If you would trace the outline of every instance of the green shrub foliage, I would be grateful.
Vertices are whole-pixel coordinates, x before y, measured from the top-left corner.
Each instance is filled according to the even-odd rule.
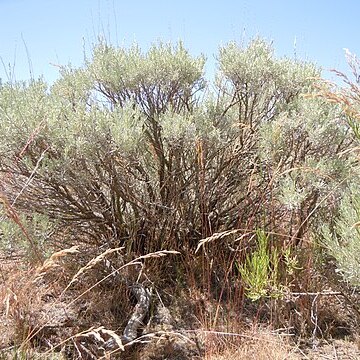
[[[103,42],[94,47],[92,57],[81,69],[62,68],[59,80],[49,87],[43,80],[4,84],[0,90],[0,163],[2,190],[14,207],[31,221],[34,214],[43,216],[56,226],[52,238],[62,245],[66,242],[79,242],[104,246],[123,245],[130,251],[144,253],[165,248],[183,251],[194,248],[200,239],[224,230],[239,229],[250,231],[261,228],[284,235],[278,238],[280,244],[291,241],[298,244],[315,218],[315,208],[322,208],[327,215],[338,199],[336,195],[328,197],[328,193],[336,184],[343,183],[347,175],[346,156],[339,160],[338,154],[352,146],[338,106],[311,96],[320,71],[312,64],[292,59],[276,58],[271,45],[260,39],[255,39],[245,47],[230,43],[219,49],[218,72],[214,84],[208,84],[204,77],[204,56],[192,57],[180,42],[176,45],[157,43],[144,53],[138,46],[118,48]]]
[[[359,148],[360,134],[359,130],[360,118],[359,108],[360,104],[360,95],[359,78],[360,62],[357,57],[346,50],[346,57],[351,70],[351,75],[347,75],[339,72],[336,73],[344,82],[344,86],[337,86],[326,83],[321,85],[319,94],[331,104],[336,104],[342,111],[345,121],[349,128],[354,139],[354,146],[348,148],[347,152],[350,162],[348,163],[349,173],[343,192],[341,202],[335,217],[328,219],[322,225],[317,233],[320,237],[322,243],[331,257],[335,262],[337,272],[341,274],[344,281],[351,287],[359,287],[360,263],[359,253],[360,247],[360,203],[359,180]]]
[[[322,233],[323,243],[328,252],[336,261],[337,268],[343,277],[350,285],[359,287],[360,283],[360,261],[359,257],[360,245],[360,233],[359,229],[360,207],[360,195],[358,187],[354,186],[351,186],[342,199],[340,209],[338,216],[332,225],[324,224],[322,228]]]

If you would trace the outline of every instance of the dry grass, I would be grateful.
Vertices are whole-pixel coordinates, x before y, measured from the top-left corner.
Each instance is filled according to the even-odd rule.
[[[347,340],[339,340],[319,341],[317,345],[310,346],[302,344],[301,346],[293,341],[292,337],[277,334],[266,329],[257,329],[239,334],[234,338],[229,334],[221,336],[213,334],[209,341],[209,348],[205,356],[205,360],[298,360],[302,359],[313,360],[340,360],[338,359],[356,360],[360,358],[359,346],[356,342]]]
[[[119,286],[117,290],[104,284],[106,275],[99,278],[98,273],[103,264],[99,259],[104,254],[111,255],[109,251],[82,259],[83,251],[76,248],[70,248],[55,253],[41,266],[36,269],[23,268],[16,263],[2,274],[5,280],[0,287],[1,313],[0,318],[1,348],[11,348],[11,344],[17,345],[18,350],[14,348],[5,356],[0,350],[0,359],[12,359],[15,355],[22,359],[42,358],[47,359],[60,358],[60,354],[54,353],[56,345],[59,351],[70,345],[74,354],[84,354],[94,350],[98,341],[106,342],[109,338],[113,338],[121,350],[122,358],[130,359],[175,359],[174,354],[182,355],[181,359],[229,360],[252,359],[256,360],[275,359],[358,359],[360,354],[355,343],[346,340],[326,343],[319,348],[303,347],[298,346],[299,338],[273,331],[266,327],[246,324],[237,317],[227,319],[229,327],[236,330],[231,333],[227,332],[205,331],[206,323],[197,322],[197,330],[188,331],[194,324],[183,308],[187,308],[191,314],[190,304],[196,305],[199,301],[190,297],[195,295],[187,292],[171,294],[182,309],[169,308],[176,327],[162,328],[162,323],[158,329],[148,328],[149,333],[144,339],[151,342],[143,345],[138,338],[133,344],[122,347],[119,336],[125,324],[118,320],[123,317],[125,322],[131,308],[125,286]],[[175,252],[162,251],[139,257],[130,262],[119,264],[116,271],[137,267],[144,260],[156,259]],[[204,319],[217,309],[219,305],[216,301],[211,304],[209,298],[209,305],[203,311]],[[114,305],[123,312],[115,318],[112,312]],[[146,269],[137,269],[138,276],[146,273]],[[81,304],[86,304],[85,314],[81,314]],[[225,320],[219,314],[217,323],[222,324]],[[74,257],[82,261],[74,268]],[[79,280],[70,287],[66,286],[75,278]],[[330,303],[326,303],[327,309],[334,306]],[[319,310],[319,321],[323,318]],[[64,297],[64,288],[68,288]]]
[[[55,252],[41,265],[35,268],[29,268],[27,264],[10,263],[0,272],[4,281],[0,285],[0,348],[16,352],[17,356],[23,352],[26,359],[35,349],[51,358],[53,352],[63,350],[70,345],[74,352],[82,356],[93,349],[95,344],[113,339],[119,350],[124,350],[119,335],[129,319],[132,307],[126,282],[132,283],[137,281],[144,282],[144,263],[178,252],[164,250],[138,257],[125,263],[120,253],[121,248],[109,249],[99,254],[93,249],[84,250],[76,246]],[[108,266],[107,258],[112,257],[112,266]],[[131,268],[135,269],[132,274]],[[0,359],[2,354],[0,349]]]
[[[302,359],[301,353],[298,347],[294,346],[291,342],[288,336],[274,334],[269,331],[261,329],[250,331],[245,331],[244,333],[236,334],[226,334],[220,335],[215,333],[210,335],[210,339],[207,340],[208,346],[207,344],[208,349],[205,356],[205,360],[243,360],[247,359],[260,360],[285,360],[283,359],[293,360]]]

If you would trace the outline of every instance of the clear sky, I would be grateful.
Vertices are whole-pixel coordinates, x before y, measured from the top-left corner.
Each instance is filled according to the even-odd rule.
[[[215,66],[215,57],[219,46],[231,40],[243,42],[259,35],[273,42],[277,55],[293,57],[295,53],[298,58],[314,61],[325,70],[324,75],[330,77],[327,69],[336,68],[343,71],[347,70],[343,48],[347,48],[352,52],[360,56],[360,1],[356,0],[267,0],[182,0],[176,1],[163,0],[0,0],[0,76],[5,82],[10,73],[17,80],[24,80],[42,75],[51,84],[58,76],[57,64],[79,66],[83,63],[84,51],[89,54],[92,45],[100,34],[116,45],[130,45],[135,41],[144,49],[157,40],[172,41],[183,40],[186,47],[195,55],[204,53],[208,60],[207,68],[208,74],[213,74]]]

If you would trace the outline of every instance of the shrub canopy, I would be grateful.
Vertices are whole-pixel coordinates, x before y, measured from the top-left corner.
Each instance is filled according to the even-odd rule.
[[[57,244],[77,242],[107,246],[120,243],[132,251],[144,253],[165,248],[177,250],[193,249],[199,240],[216,232],[232,229],[254,230],[261,227],[270,232],[284,234],[277,240],[298,244],[315,219],[314,210],[318,208],[328,215],[337,202],[341,186],[329,197],[329,191],[339,184],[345,184],[348,175],[347,158],[337,156],[351,146],[352,141],[340,107],[313,96],[320,72],[313,64],[292,59],[276,58],[271,45],[260,39],[254,39],[246,48],[232,42],[219,49],[216,82],[210,86],[204,78],[204,56],[192,57],[181,42],[175,45],[160,43],[154,45],[145,53],[136,45],[129,48],[117,48],[103,42],[94,47],[92,57],[82,68],[62,67],[59,80],[49,87],[43,80],[4,84],[0,91],[0,165],[2,190],[13,206],[30,222],[35,215],[47,218]]]

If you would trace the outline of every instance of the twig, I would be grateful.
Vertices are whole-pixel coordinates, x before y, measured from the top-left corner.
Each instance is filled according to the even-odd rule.
[[[22,194],[26,188],[28,186],[29,186],[36,172],[40,165],[40,164],[44,157],[46,152],[49,148],[49,145],[42,153],[39,158],[34,169],[33,170],[30,175],[26,182],[20,191],[16,196],[11,205],[13,207],[18,199]]]
[[[268,339],[261,338],[254,336],[237,333],[227,332],[215,331],[199,329],[196,329],[192,330],[186,330],[182,332],[189,333],[196,333],[201,332],[205,334],[211,334],[224,336],[235,337],[240,337],[249,339],[253,340],[266,341],[272,343],[274,343],[281,344],[276,341]]]
[[[345,295],[341,292],[337,291],[325,291],[323,292],[293,292],[289,293],[289,295],[296,296],[333,296],[340,295],[344,296]]]
[[[334,343],[333,342],[333,346],[335,358],[337,360],[339,359],[338,356],[336,348]]]
[[[311,308],[311,321],[314,326],[313,333],[312,331],[312,336],[313,346],[315,346],[316,333],[318,329],[321,333],[321,331],[320,327],[318,325],[318,316],[317,311],[318,307],[317,300],[319,295],[317,295],[313,298]]]

